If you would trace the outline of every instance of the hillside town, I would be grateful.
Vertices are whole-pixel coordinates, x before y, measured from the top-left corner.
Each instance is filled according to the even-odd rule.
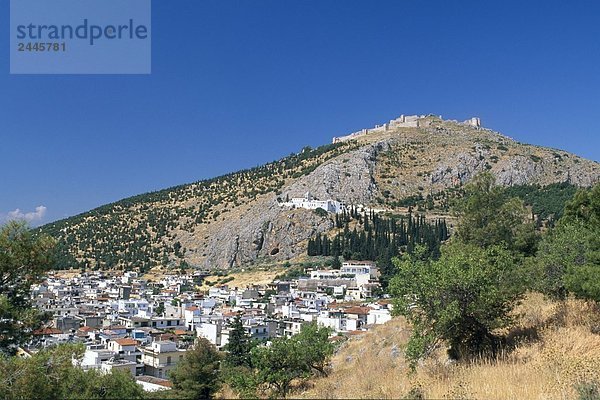
[[[298,333],[303,325],[313,322],[331,329],[331,340],[359,334],[376,325],[385,323],[391,319],[391,305],[389,300],[374,298],[380,286],[378,282],[379,272],[372,261],[345,261],[339,269],[309,269],[304,276],[293,279],[276,279],[270,284],[241,288],[222,285],[199,290],[204,276],[197,271],[186,275],[165,275],[155,282],[144,279],[135,272],[105,272],[95,271],[68,278],[51,272],[45,281],[32,287],[31,294],[35,307],[52,315],[51,321],[46,328],[35,331],[33,341],[19,350],[21,356],[28,357],[42,348],[64,343],[82,343],[86,348],[83,359],[76,362],[80,368],[109,372],[116,369],[129,372],[146,391],[168,389],[171,385],[168,372],[173,369],[193,345],[196,337],[204,337],[221,350],[228,342],[231,322],[236,316],[240,316],[246,331],[251,338],[266,342],[276,337],[289,337]]]

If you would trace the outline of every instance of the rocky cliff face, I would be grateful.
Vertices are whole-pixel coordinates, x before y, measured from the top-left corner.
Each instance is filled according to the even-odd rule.
[[[501,185],[532,184],[546,185],[557,182],[568,182],[581,186],[590,186],[600,180],[600,165],[565,152],[518,143],[495,132],[428,117],[420,128],[404,128],[362,136],[351,142],[327,151],[317,152],[313,158],[301,156],[294,164],[284,160],[258,174],[240,173],[221,178],[216,185],[199,183],[181,187],[151,198],[129,199],[53,225],[49,231],[63,240],[66,249],[81,262],[88,261],[90,265],[108,249],[103,243],[111,242],[97,237],[81,245],[91,227],[103,227],[105,236],[124,237],[141,249],[135,254],[150,255],[144,262],[175,265],[184,260],[190,264],[212,268],[227,268],[246,265],[260,260],[281,261],[305,254],[307,239],[319,232],[326,232],[334,227],[332,217],[320,217],[314,211],[281,207],[279,203],[287,197],[299,197],[309,191],[319,200],[334,199],[350,204],[395,210],[403,198],[418,195],[425,196],[440,193],[449,188],[462,186],[481,171],[491,171]],[[117,264],[126,265],[134,261],[123,261],[127,252],[127,248],[116,247]],[[154,210],[161,210],[160,229],[156,229],[157,220],[147,217]],[[198,218],[200,211],[206,217]]]

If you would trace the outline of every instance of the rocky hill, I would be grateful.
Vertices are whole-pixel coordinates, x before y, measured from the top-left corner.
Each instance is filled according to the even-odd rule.
[[[258,262],[279,262],[305,255],[308,238],[334,229],[334,218],[310,210],[280,206],[287,198],[300,197],[308,191],[321,200],[334,199],[350,205],[403,213],[410,204],[430,214],[443,215],[448,211],[448,199],[475,175],[483,171],[491,171],[502,185],[545,185],[564,182],[578,186],[589,186],[600,180],[600,164],[563,151],[519,143],[494,131],[433,116],[423,116],[412,126],[385,125],[385,129],[365,130],[352,138],[314,149],[306,148],[298,153],[263,166],[207,180],[179,186],[122,200],[77,216],[46,225],[40,229],[60,239],[61,266],[140,267],[146,269],[156,265],[177,266],[183,263],[204,268],[228,268]]]

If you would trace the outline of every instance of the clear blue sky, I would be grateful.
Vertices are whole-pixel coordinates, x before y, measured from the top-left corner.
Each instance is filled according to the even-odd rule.
[[[153,0],[153,74],[145,76],[9,76],[8,43],[9,1],[3,0],[0,7],[0,91],[0,217],[18,208],[23,214],[43,205],[46,211],[36,224],[69,216],[124,197],[210,177],[273,160],[309,145],[327,144],[332,137],[388,120],[401,114],[436,113],[455,120],[479,115],[484,125],[525,142],[565,149],[590,159],[600,160],[600,2],[596,1],[496,1],[372,1],[292,0],[255,1]]]

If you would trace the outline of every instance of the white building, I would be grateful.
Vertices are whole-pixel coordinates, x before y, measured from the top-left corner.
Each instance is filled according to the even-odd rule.
[[[320,208],[328,212],[335,213],[339,213],[343,212],[345,208],[344,204],[338,201],[330,199],[326,200],[319,200],[315,199],[313,195],[309,192],[307,192],[304,197],[292,198],[291,201],[287,202],[280,203],[281,206],[286,206],[291,207],[308,209],[313,210]]]
[[[383,324],[391,320],[391,315],[390,310],[386,309],[374,309],[370,310],[367,316],[367,325]]]
[[[149,308],[149,302],[144,299],[138,299],[124,300],[122,299],[115,303],[118,313],[126,313],[131,316],[140,315],[145,315]]]
[[[142,362],[145,366],[146,375],[153,376],[159,378],[168,378],[168,372],[174,368],[183,358],[185,354],[185,350],[176,349],[176,343],[169,341],[155,341],[150,346],[142,348]]]

